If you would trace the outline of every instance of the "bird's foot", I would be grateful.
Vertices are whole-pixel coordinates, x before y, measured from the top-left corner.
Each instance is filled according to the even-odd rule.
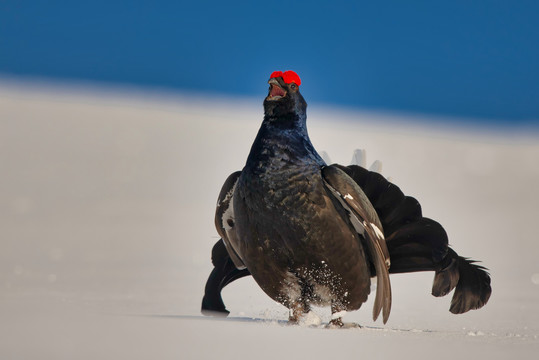
[[[329,321],[328,326],[326,327],[331,328],[342,328],[344,325],[344,321],[343,323],[342,318],[338,317],[340,318],[335,318]]]
[[[326,327],[326,328],[330,329],[334,329],[338,328],[345,329],[358,328],[362,328],[362,326],[356,323],[350,322],[344,322],[343,323],[342,318],[337,318],[331,320]]]
[[[288,324],[291,325],[295,325],[299,324],[300,320],[300,318],[293,315],[290,315],[288,320]]]
[[[346,313],[345,308],[340,304],[336,302],[332,302],[331,306],[331,310],[332,314],[331,319],[326,328],[342,328],[346,329],[353,328],[361,328],[360,324],[354,323],[347,323],[343,322],[342,318]]]
[[[289,321],[287,322],[291,325],[295,325],[300,324],[302,318],[304,314],[309,313],[310,309],[310,307],[306,304],[298,302],[295,302],[290,309]]]

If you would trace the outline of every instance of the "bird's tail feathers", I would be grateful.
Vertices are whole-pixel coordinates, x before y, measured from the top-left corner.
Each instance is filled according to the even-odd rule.
[[[445,265],[440,264],[437,270],[435,270],[435,274],[432,289],[432,295],[436,297],[441,297],[446,295],[450,292],[456,287],[458,283],[460,278],[460,274],[458,266],[458,259],[447,256],[444,260]]]
[[[491,295],[490,276],[486,268],[467,258],[459,256],[454,250],[448,247],[447,252],[441,261],[437,262],[433,259],[432,246],[421,237],[416,238],[410,237],[407,242],[401,241],[387,241],[392,264],[389,273],[400,273],[422,271],[435,271],[432,289],[432,295],[438,297],[445,296],[454,290],[449,311],[455,314],[465,313],[470,310],[479,309],[487,303]]]
[[[227,251],[224,243],[221,238],[214,246],[212,249],[212,261],[214,268],[210,274],[205,287],[205,293],[202,301],[201,310],[202,314],[208,316],[222,316],[226,317],[229,313],[224,304],[221,295],[221,290],[230,283],[242,277],[250,275],[249,271],[246,269],[240,270],[236,268]]]
[[[460,314],[472,310],[478,309],[484,306],[488,301],[492,291],[490,283],[491,281],[490,276],[486,268],[480,265],[477,265],[475,261],[459,256],[451,249],[449,249],[449,255],[456,259],[458,274],[458,281],[451,301],[450,312],[454,314]],[[438,271],[435,275],[438,276]]]

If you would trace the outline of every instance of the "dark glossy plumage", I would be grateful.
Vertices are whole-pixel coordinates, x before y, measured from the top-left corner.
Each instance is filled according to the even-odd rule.
[[[377,276],[378,283],[373,313],[374,320],[382,312],[384,324],[388,319],[391,307],[391,291],[389,273],[435,270],[433,296],[443,296],[456,287],[451,307],[452,312],[459,313],[484,306],[490,295],[490,278],[484,269],[461,257],[449,248],[445,231],[437,222],[423,217],[419,203],[380,175],[357,166],[326,165],[310,142],[306,127],[306,104],[295,83],[286,83],[279,77],[270,79],[270,92],[264,103],[265,117],[242,171],[234,173],[227,179],[219,197],[216,215],[216,227],[222,238],[213,248],[212,260],[215,267],[207,282],[202,307],[204,313],[227,313],[220,294],[223,287],[236,279],[251,274],[267,295],[291,309],[293,322],[309,310],[311,304],[331,306],[332,313],[358,309],[370,293],[370,277]],[[342,324],[337,317],[335,324]]]

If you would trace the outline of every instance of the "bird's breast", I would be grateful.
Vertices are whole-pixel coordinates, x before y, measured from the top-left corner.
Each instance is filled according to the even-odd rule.
[[[243,192],[250,208],[258,212],[282,212],[287,214],[291,217],[315,210],[316,206],[322,204],[325,193],[321,174],[320,167],[315,164],[308,166],[296,166],[293,164],[283,164],[283,160],[279,159],[266,164],[262,164],[257,168],[264,168],[266,171],[260,172],[245,173],[245,179],[240,179],[240,188]],[[274,163],[279,161],[279,165]]]
[[[242,245],[248,251],[255,249],[269,256],[278,258],[299,260],[303,254],[307,257],[315,242],[323,243],[327,231],[326,224],[330,221],[327,210],[330,200],[324,188],[319,165],[305,166],[296,166],[289,164],[285,166],[265,167],[271,171],[259,172],[244,171],[240,177],[234,198],[234,208],[246,216],[237,219],[236,226]]]

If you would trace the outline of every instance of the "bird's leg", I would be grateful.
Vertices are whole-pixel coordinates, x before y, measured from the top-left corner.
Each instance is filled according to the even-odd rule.
[[[332,319],[330,320],[329,325],[331,327],[343,327],[344,325],[343,321],[342,320],[342,316],[340,315],[343,310],[339,304],[334,301],[332,301],[331,306]]]
[[[331,306],[332,319],[330,321],[328,325],[329,328],[361,328],[360,324],[352,323],[345,323],[342,321],[342,317],[346,312],[344,307],[339,303],[335,301],[332,301]]]
[[[290,308],[289,323],[292,324],[298,324],[302,316],[310,311],[310,306],[306,303],[302,301],[298,300],[293,302],[291,307]]]

